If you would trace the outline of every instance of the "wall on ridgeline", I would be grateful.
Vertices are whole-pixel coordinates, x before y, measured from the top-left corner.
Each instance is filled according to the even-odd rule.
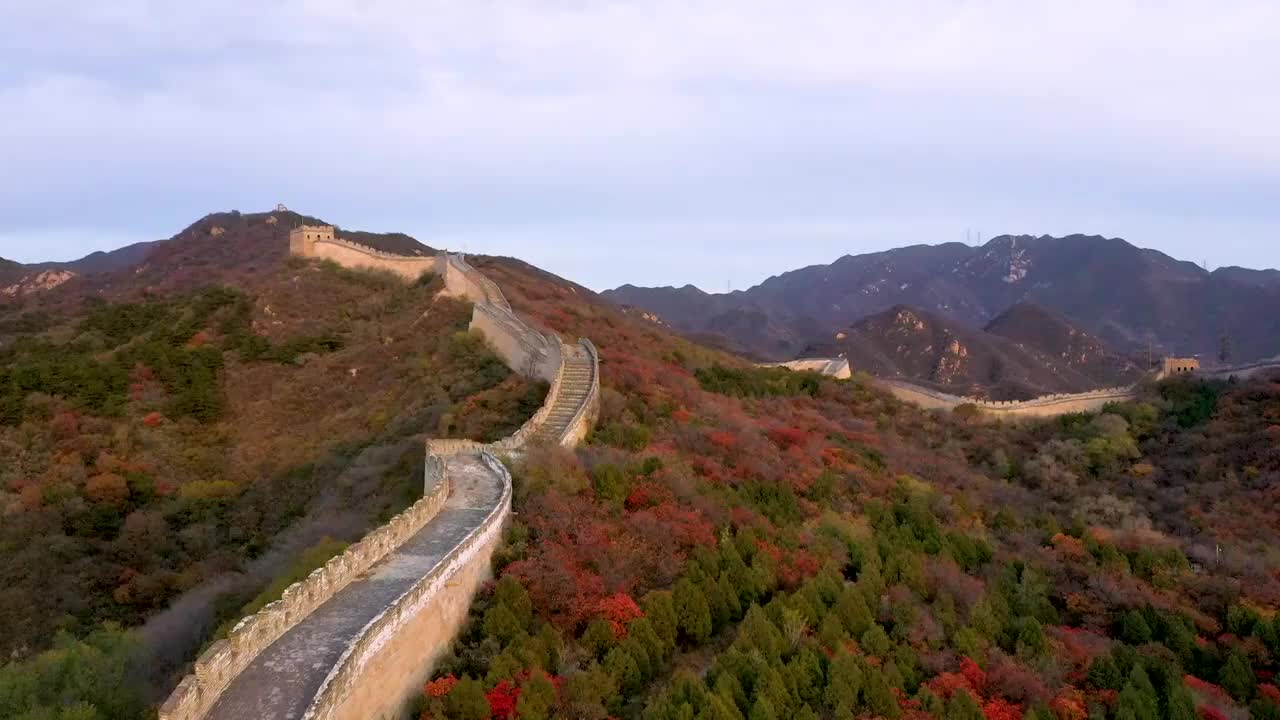
[[[423,499],[302,581],[285,590],[284,598],[238,624],[228,639],[214,643],[195,664],[195,672],[183,680],[160,710],[160,720],[199,720],[209,711],[225,688],[261,652],[328,599],[424,527],[444,506],[453,483],[447,458],[458,455],[476,456],[502,485],[501,499],[484,519],[429,572],[365,626],[336,663],[303,716],[310,720],[354,720],[400,716],[405,700],[425,681],[435,660],[447,650],[466,619],[473,595],[490,575],[490,561],[511,512],[511,480],[495,453],[515,455],[543,431],[553,408],[561,398],[567,356],[579,366],[589,359],[590,385],[568,424],[551,439],[564,446],[576,445],[588,434],[599,413],[599,357],[589,340],[566,346],[556,335],[535,330],[514,313],[498,286],[457,255],[442,253],[432,258],[397,256],[336,238],[331,226],[303,226],[290,233],[290,250],[293,255],[331,260],[345,267],[390,271],[413,280],[426,271],[442,275],[446,294],[471,301],[474,308],[470,328],[480,333],[513,371],[552,383],[541,409],[510,437],[488,445],[466,440],[436,439],[427,441]]]
[[[1272,370],[1280,370],[1280,358],[1273,358],[1267,360],[1226,368],[1211,369],[1198,371],[1195,376],[1213,379],[1227,380],[1234,378],[1238,380],[1245,380]]]
[[[850,364],[846,358],[806,358],[784,362],[764,364],[768,367],[784,367],[796,371],[805,371],[816,372],[820,374],[838,379],[850,379],[852,375]]]
[[[292,255],[333,261],[344,267],[388,271],[410,280],[415,280],[425,273],[439,274],[440,256],[408,256],[385,252],[357,243],[337,238],[333,226],[313,226],[303,225],[290,230],[290,251]]]
[[[193,672],[183,679],[159,710],[159,720],[197,720],[206,714],[232,679],[241,673],[258,654],[323,603],[424,527],[443,508],[449,493],[449,480],[441,473],[435,476],[425,489],[424,496],[409,508],[373,531],[300,581],[288,587],[281,598],[240,621],[225,639],[214,641],[195,663]]]
[[[1052,394],[1024,401],[991,401],[951,395],[896,380],[880,379],[876,381],[901,400],[915,404],[926,409],[953,409],[962,405],[971,405],[986,413],[998,416],[1019,417],[1049,417],[1078,412],[1091,412],[1099,410],[1109,403],[1131,400],[1136,396],[1136,386],[1109,388],[1074,394]]]
[[[470,327],[484,335],[487,341],[512,370],[528,377],[535,377],[551,382],[557,377],[562,363],[562,341],[554,333],[543,333],[532,327],[516,315],[498,286],[482,273],[472,267],[460,254],[442,255],[440,263],[446,294],[473,302],[473,314]]]

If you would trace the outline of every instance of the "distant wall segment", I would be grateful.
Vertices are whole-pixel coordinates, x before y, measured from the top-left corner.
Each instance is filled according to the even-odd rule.
[[[1047,395],[1023,401],[992,401],[948,394],[903,381],[876,377],[875,382],[899,399],[927,409],[951,410],[962,405],[971,405],[988,414],[1009,417],[1051,417],[1070,413],[1099,411],[1109,403],[1130,401],[1136,398],[1139,385],[1098,389],[1081,393]],[[1203,370],[1197,360],[1174,358],[1164,360],[1160,372],[1154,374],[1153,379],[1157,380],[1176,375],[1192,374],[1196,376],[1217,379],[1245,379],[1267,371],[1280,368],[1280,357],[1234,367]],[[798,371],[810,371],[837,378],[851,378],[850,366],[845,358],[809,358],[786,362],[766,364],[772,367],[785,367]]]
[[[892,380],[878,379],[878,383],[899,399],[927,409],[942,409],[951,410],[962,405],[971,405],[991,415],[1014,417],[1051,417],[1070,413],[1098,411],[1109,403],[1127,401],[1136,398],[1136,387],[1107,388],[1078,394],[1059,394],[1044,396],[1025,401],[990,401],[945,394],[907,383]]]

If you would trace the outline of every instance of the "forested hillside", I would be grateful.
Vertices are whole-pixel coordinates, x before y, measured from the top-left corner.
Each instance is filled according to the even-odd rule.
[[[509,434],[539,407],[547,386],[514,376],[468,327],[470,306],[439,295],[440,280],[426,276],[418,283],[283,258],[247,282],[163,293],[141,292],[119,300],[52,298],[38,308],[15,306],[0,317],[7,335],[0,352],[0,656],[16,662],[0,671],[0,717],[133,718],[174,681],[172,674],[224,625],[278,597],[284,588],[417,499],[422,489],[422,434],[490,440]],[[74,714],[71,700],[86,700],[86,714]]]
[[[599,428],[579,451],[533,454],[517,465],[517,518],[497,567],[498,582],[474,605],[470,626],[424,690],[416,711],[424,718],[747,718],[931,717],[1045,720],[1280,717],[1280,692],[1273,683],[1280,651],[1274,489],[1280,477],[1280,383],[1267,379],[1237,386],[1186,381],[1158,386],[1146,399],[1092,415],[1014,425],[992,424],[967,411],[926,414],[861,383],[747,366],[586,299],[582,290],[505,260],[483,265],[513,301],[563,333],[591,336],[602,351],[603,409]]]
[[[602,352],[600,424],[578,450],[536,449],[514,463],[516,514],[495,567],[496,581],[476,599],[468,626],[412,708],[423,718],[758,719],[859,717],[1074,720],[1280,719],[1276,497],[1280,468],[1280,382],[1210,383],[1184,379],[1153,387],[1142,400],[1086,415],[1017,424],[992,423],[964,405],[954,413],[922,412],[865,383],[759,367],[683,339],[601,301],[586,289],[511,260],[477,259],[519,312],[566,337],[589,336]],[[265,602],[420,491],[421,445],[398,442],[419,432],[488,438],[507,432],[535,407],[544,390],[513,379],[465,328],[467,307],[435,295],[432,281],[411,285],[322,265],[287,263],[240,289],[207,289],[86,305],[73,315],[8,314],[4,369],[4,623],[20,659],[0,670],[0,715],[33,719],[142,718],[150,687],[227,621]],[[178,659],[156,653],[177,625],[198,627]],[[207,596],[199,591],[228,576],[254,578]]]

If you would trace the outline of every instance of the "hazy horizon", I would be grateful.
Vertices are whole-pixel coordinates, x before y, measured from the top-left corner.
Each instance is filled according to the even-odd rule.
[[[925,1],[887,5],[819,0],[804,10],[757,0],[588,4],[381,2],[167,4],[145,0],[110,6],[68,0],[0,9],[0,139],[7,170],[0,182],[0,258],[56,261],[173,234],[210,210],[288,207],[357,229],[406,232],[433,246],[517,257],[598,290],[630,284],[744,288],[785,270],[904,245],[963,241],[967,233],[1108,235],[1208,266],[1280,267],[1280,96],[1267,91],[1280,71],[1280,52],[1269,30],[1280,25],[1280,6],[1241,0],[1212,6],[1180,1],[1154,10],[1142,2],[1029,3]]]

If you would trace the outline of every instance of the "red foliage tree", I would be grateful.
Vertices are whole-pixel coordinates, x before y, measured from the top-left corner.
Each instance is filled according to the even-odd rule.
[[[1002,698],[994,698],[987,701],[983,704],[983,711],[984,715],[987,720],[1021,720],[1023,715],[1022,707],[1010,702]]]
[[[643,612],[629,594],[623,593],[616,593],[600,601],[599,612],[610,624],[615,637],[619,639],[626,637],[626,626],[631,621],[644,616]]]
[[[449,675],[426,683],[423,689],[424,695],[429,698],[437,698],[444,697],[450,693],[459,680],[454,675]]]
[[[987,684],[987,675],[977,663],[972,659],[966,656],[961,661],[960,671],[970,687],[980,695],[984,692]]]
[[[503,680],[486,694],[490,709],[491,717],[495,720],[507,720],[513,716],[519,697],[520,689],[508,680]]]
[[[1075,688],[1069,688],[1062,691],[1050,701],[1050,709],[1057,720],[1085,720],[1088,713],[1083,693]]]

